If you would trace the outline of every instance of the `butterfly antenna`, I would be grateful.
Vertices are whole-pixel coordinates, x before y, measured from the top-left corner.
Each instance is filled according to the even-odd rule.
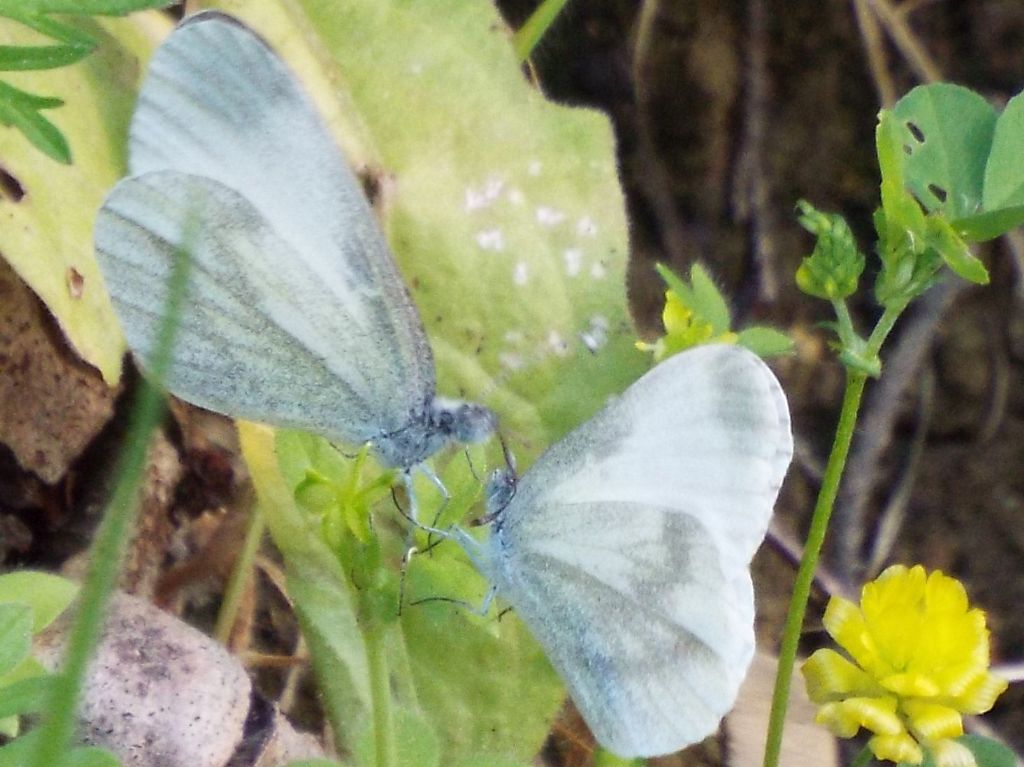
[[[502,448],[503,456],[507,467],[512,477],[517,480],[518,479],[517,466],[517,462],[515,457],[508,445],[502,433],[498,431],[498,436],[499,442]]]

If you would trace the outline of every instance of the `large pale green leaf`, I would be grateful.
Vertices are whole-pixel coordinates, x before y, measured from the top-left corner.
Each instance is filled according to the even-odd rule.
[[[70,67],[36,72],[10,72],[4,79],[26,92],[61,98],[66,105],[47,114],[68,140],[74,165],[64,166],[38,152],[21,133],[13,129],[0,129],[0,164],[3,172],[0,187],[0,251],[55,316],[69,342],[81,357],[98,369],[109,384],[118,381],[124,345],[93,254],[92,229],[94,216],[105,194],[124,171],[124,139],[143,63],[167,23],[151,13],[124,19],[78,19],[68,21],[101,42],[95,54]],[[13,22],[0,20],[0,44],[30,44],[38,41],[38,35]]]
[[[942,209],[952,221],[981,212],[986,165],[992,143],[997,117],[996,110],[983,97],[971,90],[957,85],[940,83],[915,87],[894,106],[893,112],[905,126],[905,146],[910,150],[905,163],[906,181],[916,196],[929,211]]]

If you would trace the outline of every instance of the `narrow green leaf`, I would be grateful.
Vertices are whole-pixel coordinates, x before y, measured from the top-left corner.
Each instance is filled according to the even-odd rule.
[[[937,252],[945,263],[957,274],[964,279],[977,284],[988,284],[989,276],[983,263],[972,254],[967,244],[944,218],[932,215],[928,218],[925,234],[927,244]]]
[[[906,158],[906,182],[917,198],[929,211],[942,210],[951,218],[960,218],[977,213],[981,209],[987,162],[992,145],[997,116],[995,108],[976,92],[961,86],[945,83],[917,86],[900,100],[892,110],[904,132],[904,146],[909,152]]]
[[[683,281],[672,269],[665,265],[660,263],[656,263],[655,268],[658,273],[666,284],[669,290],[677,294],[685,305],[689,306],[692,302],[692,292],[690,286]]]
[[[26,678],[0,688],[0,718],[11,716],[17,716],[39,712],[43,707],[54,685],[54,677],[49,675],[42,675]]]
[[[92,49],[69,45],[49,46],[5,46],[0,46],[0,70],[7,71],[40,70],[57,68],[77,62],[89,53]]]
[[[17,128],[38,149],[51,158],[64,164],[71,164],[70,146],[58,128],[39,113],[40,109],[56,107],[63,103],[59,98],[37,97],[19,90],[6,83],[0,82],[0,123]]]
[[[1024,206],[1024,163],[1020,162],[1024,154],[1024,94],[1019,94],[1010,100],[996,122],[990,151],[985,171],[983,199],[985,212],[991,212],[1010,207]]]
[[[54,13],[76,15],[92,15],[121,16],[135,11],[168,7],[175,4],[176,0],[13,0],[15,6],[27,7],[38,13]],[[3,10],[11,5],[11,0],[3,0],[0,4],[0,15],[7,15]]]
[[[513,35],[513,47],[519,60],[525,61],[546,33],[566,4],[568,0],[543,0],[519,30]]]
[[[965,218],[952,221],[951,225],[967,242],[984,242],[1002,235],[1024,223],[1024,204],[987,212]]]
[[[910,133],[899,122],[895,114],[887,110],[881,110],[879,117],[879,122],[876,132],[876,146],[881,176],[881,192],[882,208],[885,212],[885,223],[891,233],[895,229],[903,231],[916,231],[922,228],[924,223],[924,215],[912,196],[907,190],[907,157],[904,151],[904,137]]]
[[[0,602],[22,602],[30,606],[33,612],[32,634],[40,632],[68,607],[78,592],[78,585],[65,578],[45,572],[24,570],[0,575]]]
[[[695,317],[711,326],[714,336],[730,331],[731,317],[727,302],[715,284],[709,273],[698,261],[691,266],[689,285],[668,267],[660,263],[656,264],[655,268],[670,290],[676,294],[687,308],[693,312]]]
[[[763,358],[785,355],[794,352],[794,342],[786,333],[768,326],[754,326],[743,330],[738,333],[738,343]]]
[[[970,734],[962,736],[956,740],[964,745],[974,754],[978,767],[1016,767],[1017,761],[1013,751],[999,742],[983,736]]]
[[[96,47],[96,42],[92,35],[84,31],[46,15],[25,9],[13,12],[9,14],[12,19],[39,33],[76,48],[82,48],[88,51]]]
[[[692,308],[695,314],[710,324],[716,336],[729,331],[731,327],[731,317],[727,302],[715,284],[709,273],[698,261],[691,266],[690,279],[692,287]]]
[[[28,656],[31,650],[32,608],[23,602],[0,602],[0,677],[10,672]]]

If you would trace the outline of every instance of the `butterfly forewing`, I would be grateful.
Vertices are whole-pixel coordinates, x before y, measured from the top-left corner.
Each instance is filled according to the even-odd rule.
[[[315,108],[286,67],[257,35],[234,21],[215,12],[191,16],[154,54],[133,118],[130,136],[130,171],[134,176],[167,169],[215,181],[240,195],[258,213],[261,225],[288,247],[266,254],[277,274],[277,295],[260,279],[248,283],[255,302],[274,303],[282,290],[293,294],[303,315],[329,321],[320,334],[335,337],[329,348],[309,350],[315,355],[331,353],[331,359],[317,361],[335,371],[338,386],[371,393],[372,410],[358,415],[346,410],[339,416],[374,421],[382,432],[398,428],[435,393],[433,359],[421,324],[361,188]],[[290,335],[288,316],[271,314],[267,317]],[[238,387],[261,385],[261,381],[238,381]],[[286,373],[304,382],[301,368]],[[194,291],[192,300],[200,304],[206,297]],[[140,216],[135,223],[144,228],[150,223]],[[106,237],[108,253],[118,247]]]

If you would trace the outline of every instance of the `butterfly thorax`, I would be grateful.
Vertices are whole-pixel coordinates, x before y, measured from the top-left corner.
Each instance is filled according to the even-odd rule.
[[[458,400],[430,397],[421,406],[411,410],[406,424],[399,428],[382,434],[372,440],[378,456],[385,465],[407,469],[420,463],[452,442],[470,444],[483,441],[493,433],[495,426],[495,416],[489,409],[477,404]]]

